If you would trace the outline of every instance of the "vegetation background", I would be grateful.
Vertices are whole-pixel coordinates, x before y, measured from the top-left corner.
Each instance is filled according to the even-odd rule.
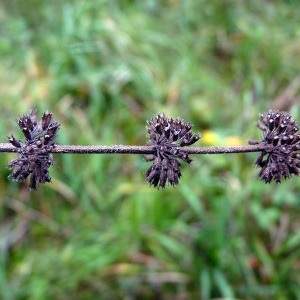
[[[149,165],[140,155],[55,155],[55,166],[51,169],[52,183],[41,186],[37,191],[29,192],[26,185],[8,181],[7,164],[16,154],[1,154],[0,169],[0,208],[1,229],[0,242],[0,299],[9,299],[298,299],[300,292],[300,182],[296,177],[276,185],[267,185],[256,179],[258,171],[253,167],[256,153],[207,156],[195,156],[191,166],[185,165],[182,170],[183,176],[179,188],[153,189],[144,182],[144,173]],[[287,110],[300,122],[299,88],[300,52],[300,1],[260,0],[245,1],[235,0],[220,1],[168,0],[163,1],[65,0],[3,0],[0,4],[0,135],[3,143],[10,134],[21,137],[14,119],[36,107],[39,114],[48,109],[62,125],[58,139],[59,144],[104,145],[120,144],[143,145],[148,141],[145,128],[146,121],[159,112],[185,119],[194,125],[194,132],[200,131],[203,136],[198,145],[226,145],[247,144],[247,139],[260,139],[260,132],[255,126],[259,113],[271,109]]]

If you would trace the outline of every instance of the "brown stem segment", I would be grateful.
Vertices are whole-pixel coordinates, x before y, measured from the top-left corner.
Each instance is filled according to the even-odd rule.
[[[88,146],[66,145],[56,145],[54,149],[51,151],[52,153],[81,154],[154,154],[154,146],[129,146],[125,145],[103,146]],[[265,145],[258,145],[223,147],[195,147],[183,148],[186,153],[191,154],[221,154],[236,153],[255,152],[259,152],[265,149]],[[19,149],[8,143],[0,143],[0,152],[19,152]]]
[[[53,148],[53,153],[63,153],[84,154],[151,154],[155,151],[154,150],[152,146],[129,146],[125,145],[103,146],[77,146],[71,145],[73,146],[56,145],[54,150]]]
[[[0,143],[0,152],[19,152],[19,148],[17,148],[11,144],[9,143]]]

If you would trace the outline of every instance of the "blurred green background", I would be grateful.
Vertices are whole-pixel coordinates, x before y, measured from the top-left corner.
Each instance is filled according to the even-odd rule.
[[[300,293],[300,180],[295,178],[276,184],[267,185],[256,179],[258,171],[253,166],[257,153],[193,156],[193,163],[182,167],[183,176],[179,187],[157,190],[145,184],[144,173],[150,165],[140,155],[55,155],[55,166],[51,169],[52,183],[40,186],[37,191],[29,192],[26,185],[7,181],[10,170],[5,166],[17,155],[2,153],[0,163],[0,235],[0,299],[160,299],[297,299]],[[300,42],[300,1],[258,0],[247,1],[235,0],[129,1],[99,0],[82,1],[1,0],[0,5],[0,129],[1,143],[10,133],[22,138],[14,119],[36,107],[39,115],[48,109],[62,125],[57,141],[61,144],[94,145],[111,145],[116,144],[145,145],[148,140],[145,123],[160,111],[192,123],[194,133],[201,131],[203,138],[196,144],[218,146],[247,144],[247,139],[260,139],[260,132],[255,126],[259,113],[274,109],[290,111],[294,118],[300,122],[299,98]]]

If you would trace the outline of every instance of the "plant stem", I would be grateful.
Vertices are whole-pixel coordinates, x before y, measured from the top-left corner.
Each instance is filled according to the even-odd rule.
[[[18,152],[18,148],[15,147],[9,143],[0,143],[0,152]]]
[[[154,146],[131,146],[125,145],[103,146],[88,146],[66,145],[56,145],[56,147],[50,152],[55,153],[84,154],[154,154]],[[259,145],[240,146],[224,147],[196,147],[184,148],[185,152],[189,154],[220,154],[233,153],[254,152],[258,152],[263,150],[265,146],[257,144]],[[0,143],[0,152],[19,152],[19,149],[8,143]]]

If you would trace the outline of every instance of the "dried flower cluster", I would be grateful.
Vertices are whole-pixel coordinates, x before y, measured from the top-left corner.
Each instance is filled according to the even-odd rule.
[[[172,185],[178,185],[181,175],[180,168],[181,164],[177,157],[188,163],[192,161],[182,147],[191,145],[200,139],[200,135],[198,134],[193,135],[191,131],[192,126],[188,123],[184,123],[181,119],[168,118],[165,114],[159,114],[148,122],[149,126],[148,131],[150,138],[149,145],[153,145],[155,148],[155,154],[150,156],[146,157],[146,161],[153,161],[153,165],[147,170],[146,175],[146,181],[155,187],[165,187],[167,180]]]
[[[269,184],[273,178],[276,183],[280,183],[282,178],[287,179],[293,174],[298,176],[300,173],[300,153],[297,152],[300,150],[300,134],[296,134],[299,129],[296,123],[287,112],[271,111],[261,114],[260,117],[261,121],[256,124],[263,132],[263,140],[257,143],[264,145],[264,149],[260,154],[255,163],[257,166],[262,167],[257,177]]]
[[[192,127],[190,123],[184,123],[180,118],[169,118],[164,113],[157,115],[147,122],[149,126],[147,129],[150,139],[147,147],[139,146],[99,146],[96,152],[97,146],[59,146],[67,148],[66,152],[60,152],[54,141],[60,126],[58,122],[52,120],[52,113],[43,113],[41,121],[37,120],[36,110],[32,110],[28,115],[21,116],[17,123],[25,138],[24,140],[17,140],[13,135],[7,139],[20,153],[19,157],[9,162],[8,166],[14,169],[8,178],[22,183],[30,175],[29,190],[36,189],[38,183],[50,182],[49,168],[53,163],[53,152],[68,153],[152,153],[145,158],[153,162],[146,172],[146,181],[151,185],[158,188],[165,188],[167,182],[172,186],[179,185],[181,160],[191,164],[189,153],[200,154],[210,154],[233,153],[255,151],[260,152],[255,164],[261,169],[257,177],[269,184],[273,179],[277,183],[293,175],[300,176],[300,134],[297,134],[299,128],[288,112],[270,111],[260,115],[260,121],[256,124],[263,132],[262,141],[248,141],[252,146],[231,147],[191,148],[187,151],[184,147],[191,145],[200,139],[200,134],[192,134]]]
[[[17,140],[13,135],[7,139],[11,144],[17,148],[20,155],[19,157],[9,162],[8,166],[15,169],[9,176],[10,179],[20,182],[23,182],[31,173],[29,187],[30,190],[37,188],[37,182],[41,183],[50,182],[51,180],[48,169],[53,163],[53,156],[51,152],[55,146],[54,140],[59,129],[60,125],[58,122],[52,122],[52,113],[43,113],[41,122],[37,122],[36,110],[32,110],[29,115],[22,115],[19,120],[16,120],[21,131],[24,133],[25,141]]]

